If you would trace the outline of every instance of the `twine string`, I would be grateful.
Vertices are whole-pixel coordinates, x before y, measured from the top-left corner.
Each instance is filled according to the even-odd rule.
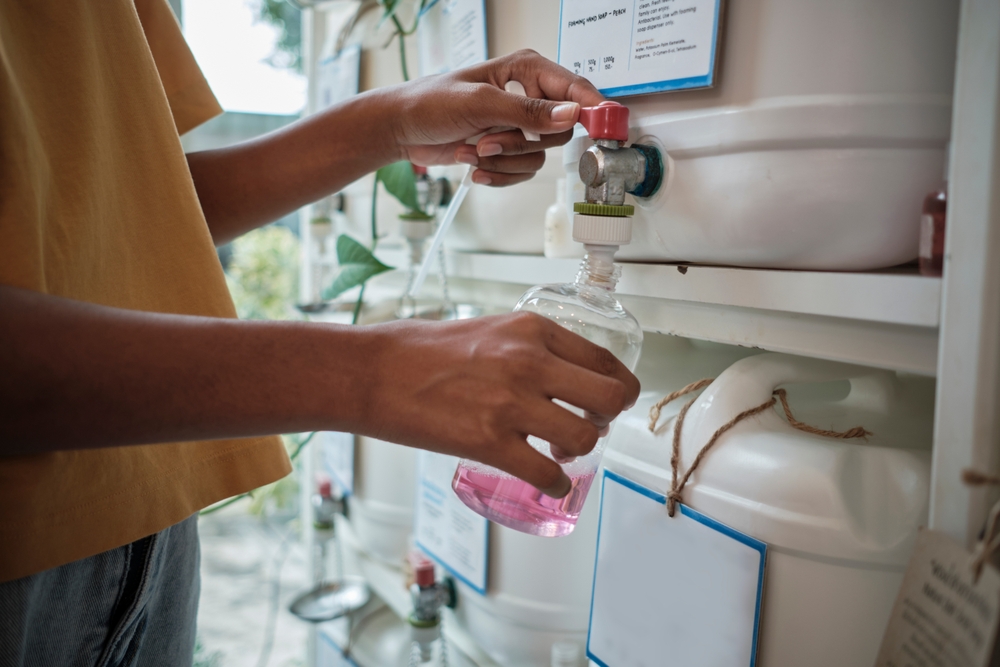
[[[688,470],[678,480],[679,474],[681,453],[681,435],[684,421],[688,411],[697,400],[697,396],[686,403],[676,417],[673,430],[672,448],[670,464],[672,473],[671,488],[667,496],[667,507],[669,516],[674,517],[677,504],[683,502],[683,491],[687,483],[706,455],[723,435],[742,421],[756,416],[772,408],[779,402],[790,425],[798,430],[819,436],[843,439],[866,439],[873,434],[860,426],[854,427],[843,432],[821,429],[801,422],[794,417],[788,404],[786,389],[779,388],[774,390],[769,400],[757,406],[744,410],[716,430],[705,445],[699,450]],[[713,382],[713,378],[706,378],[690,384],[677,391],[673,392],[654,404],[650,410],[649,431],[655,433],[662,410],[666,405],[676,399],[704,388]],[[997,548],[1000,548],[1000,536],[996,536]],[[998,520],[1000,520],[1000,510],[998,510]]]
[[[985,565],[1000,548],[1000,500],[992,508],[988,516],[983,535],[974,549],[970,566],[973,572],[973,583],[977,583]],[[963,482],[970,486],[1000,486],[1000,476],[984,473],[970,469],[965,469],[962,474]]]

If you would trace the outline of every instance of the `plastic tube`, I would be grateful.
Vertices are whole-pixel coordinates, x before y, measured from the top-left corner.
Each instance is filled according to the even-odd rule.
[[[426,279],[435,258],[446,234],[471,187],[474,168],[470,166],[459,187],[455,193],[445,213],[441,219],[437,230],[432,240],[429,251],[425,254],[424,259],[408,293],[409,298],[415,298]]]

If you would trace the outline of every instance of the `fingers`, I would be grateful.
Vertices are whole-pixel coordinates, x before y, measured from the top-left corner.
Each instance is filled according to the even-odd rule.
[[[482,157],[494,155],[520,155],[543,151],[546,149],[564,145],[573,137],[573,131],[542,135],[540,141],[528,141],[520,130],[513,130],[484,135],[475,146],[476,154]]]
[[[605,409],[619,407],[610,414],[616,414],[634,404],[638,397],[640,389],[639,381],[611,352],[567,330],[552,321],[546,332],[546,345],[553,354],[571,364],[620,383],[622,393],[618,394],[618,389],[608,385],[604,386],[608,394],[604,400],[608,402],[603,406],[595,406],[594,412],[608,414]],[[561,377],[572,378],[582,383],[586,379],[565,369],[557,369],[552,373],[556,383]],[[558,387],[559,392],[572,392],[572,388],[564,384]],[[555,396],[575,405],[579,404],[575,401]],[[576,400],[586,400],[582,396],[577,396]],[[593,409],[586,405],[578,405],[587,409]],[[592,387],[589,383],[581,386]]]
[[[511,185],[528,180],[544,165],[546,156],[543,151],[510,156],[498,155],[490,155],[482,156],[478,155],[474,146],[462,146],[455,150],[455,161],[479,167],[473,175],[473,182],[484,185],[501,186]]]
[[[559,465],[530,446],[525,439],[512,438],[508,443],[498,448],[496,457],[489,457],[493,460],[483,461],[530,484],[542,492],[554,498],[561,498],[568,494],[571,489],[571,481]]]
[[[560,358],[555,358],[543,372],[542,384],[543,389],[548,396],[585,410],[589,421],[597,428],[606,427],[619,413],[628,408],[638,394],[631,395],[629,385],[620,379],[585,368]]]
[[[589,421],[550,401],[539,401],[534,403],[527,414],[523,415],[520,424],[527,432],[550,443],[554,453],[558,452],[567,457],[584,456],[593,449],[599,438],[599,428]]]

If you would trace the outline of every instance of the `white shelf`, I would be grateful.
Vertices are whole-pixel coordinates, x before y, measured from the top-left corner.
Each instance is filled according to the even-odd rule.
[[[847,273],[746,269],[724,267],[625,263],[617,292],[646,330],[706,340],[748,346],[932,375],[936,372],[941,293],[941,279],[920,276],[914,271]],[[450,254],[450,274],[456,278],[521,285],[566,282],[575,275],[579,259],[548,259],[538,256],[456,252]]]

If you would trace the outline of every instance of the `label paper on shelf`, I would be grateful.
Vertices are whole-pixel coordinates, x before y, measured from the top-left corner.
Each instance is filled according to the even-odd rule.
[[[990,664],[995,647],[1000,610],[1000,573],[989,563],[985,564],[978,580],[974,582],[971,566],[973,558],[966,548],[946,535],[937,531],[921,529],[890,618],[876,662],[876,667],[905,667],[909,665],[946,665],[950,667],[985,667]]]
[[[430,452],[422,451],[418,455],[418,482],[414,534],[417,546],[456,577],[481,594],[486,594],[489,521],[468,508],[457,496],[451,487],[451,482],[458,464],[459,458]]]
[[[336,56],[326,58],[317,63],[316,82],[316,110],[324,109],[344,101],[358,94],[360,81],[360,71],[361,49],[359,44],[342,49]]]
[[[607,97],[614,97],[710,87],[715,84],[719,51],[720,26],[724,0],[561,0],[558,61],[564,67],[588,79]]]
[[[420,75],[424,76],[443,73],[484,62],[488,59],[486,36],[485,0],[435,0],[423,11],[417,30]]]
[[[337,432],[321,432],[316,435],[319,440],[322,469],[328,474],[344,496],[353,495],[355,442],[355,438],[353,434]]]
[[[634,667],[665,664],[666,655],[670,664],[748,666],[755,665],[767,548],[765,543],[736,531],[682,504],[674,517],[668,516],[665,496],[607,470],[602,479],[601,509],[587,651],[588,657],[601,666]]]

